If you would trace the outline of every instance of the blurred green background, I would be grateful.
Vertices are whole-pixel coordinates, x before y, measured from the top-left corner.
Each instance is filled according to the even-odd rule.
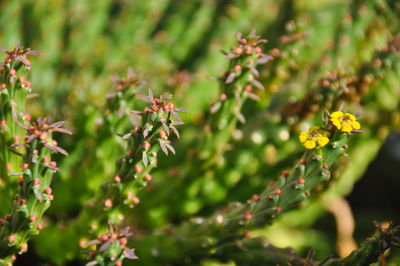
[[[67,120],[67,126],[75,132],[74,136],[58,140],[72,155],[60,162],[62,170],[54,181],[55,201],[48,213],[45,231],[31,243],[33,248],[17,262],[21,265],[33,260],[37,263],[74,264],[79,247],[74,237],[68,242],[62,232],[69,220],[76,216],[82,204],[95,193],[98,186],[112,175],[115,161],[122,149],[117,137],[101,142],[92,156],[98,160],[94,163],[84,161],[86,148],[95,134],[95,124],[108,92],[112,89],[111,74],[124,75],[128,67],[137,68],[148,87],[157,93],[173,93],[176,105],[190,111],[183,118],[186,124],[175,158],[162,158],[154,176],[154,186],[143,193],[141,206],[132,213],[136,220],[132,222],[140,235],[172,222],[177,224],[191,215],[207,215],[230,201],[245,200],[254,193],[258,192],[301,153],[303,147],[297,142],[298,129],[292,129],[290,120],[282,124],[282,106],[301,100],[309,90],[318,90],[318,82],[325,72],[342,70],[355,75],[362,73],[364,66],[373,65],[376,55],[399,30],[400,7],[398,1],[358,0],[162,0],[100,0],[26,0],[14,1],[0,0],[0,45],[10,50],[20,40],[24,46],[41,51],[41,55],[32,59],[32,88],[41,95],[28,101],[28,109],[35,116],[46,114],[54,120]],[[350,143],[349,159],[330,189],[321,196],[310,200],[308,206],[284,215],[272,226],[255,232],[281,247],[291,246],[304,255],[314,246],[318,258],[337,253],[335,220],[328,206],[337,198],[348,200],[354,216],[355,226],[354,240],[358,243],[374,232],[373,220],[400,222],[399,196],[400,182],[400,137],[399,133],[400,59],[397,52],[382,55],[381,65],[368,72],[375,81],[364,96],[346,102],[352,111],[362,111],[363,135]],[[218,85],[208,77],[219,76],[227,67],[227,61],[219,50],[229,50],[235,42],[234,32],[249,33],[252,29],[269,41],[263,48],[272,55],[278,48],[280,54],[260,71],[266,93],[262,93],[260,103],[249,102],[243,107],[248,123],[238,128],[244,133],[242,138],[232,140],[234,150],[216,172],[225,178],[224,184],[200,180],[179,193],[186,194],[169,205],[167,193],[159,190],[179,176],[179,169],[187,163],[185,156],[199,132],[210,104],[218,96]],[[299,120],[301,129],[320,118],[318,113]],[[398,265],[400,256],[399,250],[390,255],[389,265]],[[64,243],[58,247],[53,243]]]

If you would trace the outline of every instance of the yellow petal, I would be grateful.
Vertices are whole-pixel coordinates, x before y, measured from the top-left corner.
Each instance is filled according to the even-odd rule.
[[[344,114],[340,111],[336,111],[331,114],[331,118],[333,118],[342,119],[343,115]]]
[[[329,141],[329,138],[325,137],[322,137],[318,139],[318,144],[322,147],[326,145]]]
[[[315,131],[319,131],[320,129],[320,127],[318,126],[312,126],[309,130],[309,132]]]
[[[307,132],[301,132],[300,136],[299,134],[299,139],[301,143],[302,143],[306,142],[307,138]]]
[[[348,133],[352,131],[353,130],[352,126],[351,126],[347,124],[343,125],[343,126],[341,130],[343,132],[347,132]]]
[[[316,144],[315,141],[312,140],[308,140],[304,143],[304,147],[308,149],[311,149],[315,148]]]
[[[349,113],[347,113],[343,116],[347,117],[353,121],[357,120],[355,119],[357,118],[353,115]]]
[[[342,126],[341,123],[338,119],[331,119],[331,123],[332,122],[335,127],[336,125],[336,128],[340,130]]]
[[[332,134],[330,132],[325,130],[321,130],[320,134],[321,133],[324,137],[328,137]]]
[[[352,126],[355,130],[359,130],[360,128],[360,123],[356,121],[355,120],[352,124]]]

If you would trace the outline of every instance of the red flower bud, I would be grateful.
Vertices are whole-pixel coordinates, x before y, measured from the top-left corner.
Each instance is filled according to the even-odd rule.
[[[40,180],[37,178],[36,177],[33,181],[34,186],[35,185],[39,185],[40,184]]]
[[[20,247],[20,250],[24,252],[28,251],[27,250],[27,245],[26,244],[22,244]]]
[[[244,234],[245,239],[246,238],[250,238],[251,236],[250,232],[248,231],[247,230]]]
[[[106,199],[104,202],[105,207],[109,208],[112,207],[113,203],[112,203],[111,199]]]
[[[4,226],[5,222],[3,218],[2,220],[0,217],[0,227]]]
[[[8,237],[8,241],[10,242],[14,242],[16,240],[15,236],[11,235]]]
[[[29,168],[29,165],[27,163],[23,163],[22,166],[23,169],[25,170]]]
[[[330,167],[326,164],[324,164],[323,167],[324,169],[328,169]]]
[[[9,70],[9,74],[13,76],[16,75],[16,70],[13,68]]]
[[[284,177],[288,177],[289,176],[289,172],[286,170],[285,169],[282,173]]]
[[[255,193],[252,197],[253,201],[258,202],[259,200],[259,196],[256,194]]]
[[[5,217],[5,218],[9,223],[11,221],[12,217],[10,214],[6,214]]]
[[[225,101],[227,99],[227,95],[224,93],[223,92],[220,96],[221,101]]]
[[[20,76],[18,80],[19,80],[20,83],[23,83],[25,81],[25,77],[24,76]]]
[[[122,238],[119,240],[120,244],[120,245],[125,246],[127,243],[127,238]]]
[[[108,235],[107,234],[103,234],[99,236],[99,239],[103,241],[104,242],[106,242],[108,239]]]
[[[46,187],[48,188],[45,188],[44,192],[47,194],[51,194],[52,190],[50,187]]]
[[[50,201],[54,200],[54,195],[52,194],[49,195],[49,199]]]
[[[44,157],[43,156],[42,161],[46,163],[50,161],[50,158],[48,157]]]
[[[247,214],[246,212],[244,216],[245,220],[249,220],[248,221],[252,219],[252,214],[247,212]]]
[[[256,47],[255,50],[257,54],[260,54],[262,51],[263,50],[259,47]]]
[[[165,131],[160,131],[159,133],[159,137],[162,139],[167,139],[167,135]]]
[[[1,84],[1,89],[4,90],[7,88],[6,84],[4,83]]]
[[[275,188],[274,191],[275,196],[276,195],[280,195],[281,194],[281,190],[279,188]]]
[[[25,180],[21,177],[20,177],[17,182],[18,182],[18,185],[22,186],[24,181]]]
[[[306,162],[304,158],[301,158],[300,160],[300,164],[306,165],[305,164]]]
[[[143,171],[142,167],[138,166],[135,166],[135,172],[137,173],[141,173]]]
[[[115,266],[122,266],[123,265],[121,260],[117,260],[119,261],[116,261]]]
[[[43,225],[39,223],[37,226],[37,228],[38,230],[42,230],[43,229]]]
[[[236,65],[234,68],[235,71],[238,72],[242,71],[242,67],[240,65]]]
[[[35,222],[37,219],[38,218],[34,215],[32,215],[29,217],[30,221]]]
[[[137,205],[138,204],[140,203],[140,199],[138,197],[134,197],[132,200],[133,204]]]
[[[150,181],[152,180],[152,176],[150,174],[146,174],[145,176],[145,180],[149,182]]]
[[[236,54],[241,55],[243,54],[243,50],[239,47],[235,49]]]
[[[278,214],[279,213],[281,212],[281,208],[277,206],[276,208],[275,206],[275,210]]]
[[[145,150],[149,150],[151,146],[149,142],[145,142],[143,143],[143,147]]]
[[[121,180],[120,176],[116,175],[114,178],[115,182],[120,183],[121,181]]]
[[[57,166],[57,163],[55,161],[51,161],[53,162],[50,162],[50,166],[55,167]]]
[[[19,203],[20,206],[22,206],[26,204],[26,200],[24,199],[20,199],[18,203]]]
[[[30,81],[26,81],[24,85],[26,86],[24,87],[30,88],[31,86],[31,82]]]
[[[299,181],[300,184],[304,184],[305,183],[305,179],[304,178],[300,178]]]

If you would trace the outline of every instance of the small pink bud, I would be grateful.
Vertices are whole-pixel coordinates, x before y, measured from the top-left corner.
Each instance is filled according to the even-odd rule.
[[[145,176],[145,180],[149,182],[152,180],[152,176],[150,174],[146,174]]]
[[[112,207],[113,203],[112,203],[111,199],[106,199],[104,202],[105,207],[109,208]]]
[[[29,168],[29,165],[27,163],[23,163],[22,166],[23,169],[25,170]]]
[[[279,188],[275,188],[274,191],[275,196],[276,195],[280,195],[281,194],[281,190]]]
[[[57,163],[55,161],[51,161],[53,162],[50,162],[50,166],[55,167],[57,166]]]
[[[121,180],[120,176],[116,175],[114,178],[115,182],[120,183],[121,181]]]
[[[134,197],[132,200],[133,204],[137,205],[138,204],[140,203],[140,199],[138,197]]]
[[[248,46],[247,46],[245,50],[246,50],[246,53],[250,54],[252,51],[252,47]]]
[[[235,71],[238,72],[242,71],[242,67],[240,65],[236,65],[234,68]]]
[[[18,80],[19,80],[20,83],[23,83],[25,81],[25,77],[24,76],[20,76]]]
[[[22,244],[20,247],[20,250],[24,252],[28,251],[27,250],[27,245],[26,244]]]
[[[25,121],[30,121],[31,120],[31,116],[29,114],[25,114],[23,118]]]
[[[4,83],[1,84],[1,89],[4,90],[7,88],[6,84]]]
[[[116,260],[115,266],[122,266],[123,264],[124,263],[120,260],[118,260],[117,262]]]
[[[13,140],[15,143],[19,142],[19,137],[18,136],[15,136],[14,135]]]
[[[5,217],[6,220],[10,222],[12,218],[13,217],[9,214],[6,214]]]
[[[108,235],[107,234],[103,234],[99,236],[99,240],[100,239],[104,242],[106,242],[108,239]]]
[[[244,216],[245,220],[249,220],[248,221],[252,219],[252,214],[248,212],[247,213],[246,212]]]
[[[13,68],[9,70],[9,74],[12,76],[16,75],[16,70]]]
[[[300,184],[304,184],[305,183],[305,179],[304,178],[300,178],[299,181]]]
[[[127,238],[122,238],[119,240],[120,244],[120,245],[125,246],[127,243]]]
[[[4,226],[5,222],[5,220],[0,218],[0,227]]]
[[[137,173],[141,173],[143,171],[142,167],[138,166],[135,166],[135,172]]]
[[[38,218],[34,215],[32,215],[29,217],[30,221],[35,222],[37,219]]]
[[[52,190],[50,187],[47,187],[47,189],[46,187],[44,191],[46,195],[47,193],[48,195],[51,194]]]
[[[223,92],[220,96],[221,101],[225,101],[227,99],[227,95],[224,93]]]
[[[250,232],[248,231],[247,230],[244,234],[245,239],[246,238],[250,238],[251,236]]]
[[[40,180],[37,178],[36,177],[33,181],[34,186],[35,185],[39,185],[40,184]]]
[[[18,203],[19,203],[20,206],[22,206],[26,204],[26,200],[24,199],[20,199]]]
[[[167,135],[165,131],[160,131],[159,133],[159,137],[162,139],[167,139]]]
[[[42,160],[44,163],[48,163],[50,160],[50,158],[46,156],[47,157],[43,157]]]
[[[251,92],[252,91],[252,87],[249,85],[248,84],[245,88],[246,93],[247,92]]]
[[[326,164],[324,164],[323,167],[324,169],[328,169],[330,167]]]
[[[149,150],[151,146],[149,142],[145,142],[143,143],[143,147],[145,150]]]
[[[241,55],[243,54],[243,49],[242,49],[239,47],[235,49],[236,54]]]
[[[33,154],[37,155],[39,153],[37,149],[34,149],[33,152]]]
[[[289,172],[286,170],[285,169],[282,173],[284,177],[288,177],[289,176]]]
[[[18,184],[18,185],[22,186],[24,181],[23,177],[20,177],[17,182]]]
[[[16,240],[15,236],[11,235],[9,236],[8,237],[8,241],[10,242],[14,242]]]
[[[126,196],[128,199],[132,199],[133,198],[133,194],[130,192],[128,192]]]
[[[6,164],[6,169],[10,170],[12,167],[13,166],[9,163]]]
[[[5,120],[2,120],[0,124],[1,124],[1,126],[5,127],[7,124]]]
[[[247,40],[245,39],[241,39],[239,42],[240,44],[245,45],[247,44]]]
[[[276,208],[275,206],[275,211],[278,213],[282,212],[281,211],[281,209],[278,205]]]
[[[301,164],[305,165],[306,163],[305,159],[303,158],[300,159],[300,164]]]
[[[42,230],[43,229],[43,225],[39,223],[37,226],[37,228],[38,230]]]
[[[255,50],[256,53],[259,54],[263,51],[262,50],[260,47],[256,47]]]
[[[259,196],[256,194],[255,193],[252,197],[253,201],[258,202],[259,200]]]
[[[52,201],[54,200],[54,195],[52,194],[49,195],[49,200]]]
[[[24,85],[26,86],[24,87],[30,88],[31,86],[31,82],[30,81],[26,81]]]
[[[130,150],[128,150],[127,153],[128,156],[132,156],[133,154],[134,153]]]

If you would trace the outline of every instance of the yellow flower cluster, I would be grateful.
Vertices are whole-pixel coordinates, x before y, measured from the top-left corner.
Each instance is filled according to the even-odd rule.
[[[354,130],[356,130],[360,129],[360,123],[356,121],[356,117],[353,115],[349,113],[344,113],[340,111],[335,111],[337,112],[332,113],[330,117],[331,117],[330,120],[335,127],[343,132],[347,132],[348,133]]]
[[[317,144],[321,147],[325,146],[329,141],[330,132],[320,128],[319,126],[312,126],[309,130],[308,132],[301,132],[299,139],[303,146],[308,149],[312,149],[316,147],[318,145]]]

